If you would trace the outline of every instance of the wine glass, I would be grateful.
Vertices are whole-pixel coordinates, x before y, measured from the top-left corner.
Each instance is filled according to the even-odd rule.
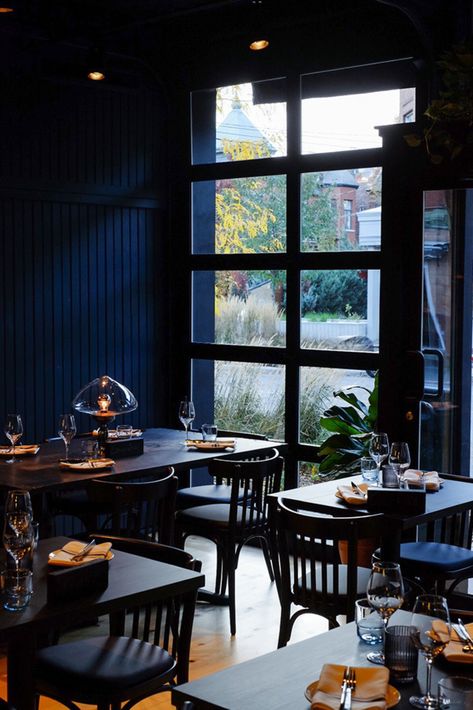
[[[30,495],[27,491],[19,490],[8,491],[5,507],[3,535],[3,543],[6,551],[14,559],[16,572],[18,573],[20,563],[23,558],[32,554],[34,533],[32,523],[32,508]]]
[[[426,693],[422,696],[410,696],[410,702],[414,707],[426,709],[439,708],[438,698],[431,694],[431,674],[433,661],[444,649],[450,640],[450,622],[448,606],[445,597],[427,594],[418,596],[413,607],[411,625],[417,629],[412,638],[414,645],[425,657],[427,665],[426,686]]]
[[[378,472],[378,481],[382,462],[388,457],[389,451],[389,444],[388,435],[385,433],[373,433],[371,439],[369,446],[369,452],[376,464]]]
[[[401,607],[404,599],[404,588],[403,579],[399,563],[387,561],[373,562],[372,568],[367,587],[367,597],[369,605],[382,617],[385,630],[392,614]],[[372,662],[382,665],[384,664],[384,653],[380,652],[371,652],[367,654],[367,659]]]
[[[181,401],[179,405],[179,411],[178,415],[181,422],[184,425],[186,434],[186,442],[188,438],[188,428],[190,424],[195,418],[195,408],[193,402],[185,398],[185,400]]]
[[[12,457],[5,461],[7,463],[13,463],[17,461],[15,457],[15,447],[19,440],[20,440],[23,433],[23,426],[21,416],[17,414],[8,414],[4,426],[4,433],[9,440],[12,446]]]
[[[408,443],[406,442],[392,442],[389,457],[389,463],[399,465],[399,481],[402,482],[405,471],[411,466],[411,458]]]
[[[76,427],[74,415],[70,414],[62,414],[59,419],[58,432],[64,442],[65,446],[65,460],[68,461],[69,451],[69,446],[72,440],[76,433]]]

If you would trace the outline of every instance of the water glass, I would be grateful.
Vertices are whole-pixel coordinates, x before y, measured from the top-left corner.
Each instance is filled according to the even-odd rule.
[[[217,438],[218,432],[218,427],[214,424],[204,424],[201,429],[202,433],[202,437],[204,441],[214,442]]]
[[[378,470],[375,461],[370,457],[362,457],[360,460],[361,473],[363,480],[371,483],[373,482],[377,482],[378,478]]]
[[[29,603],[33,592],[33,572],[25,568],[21,568],[17,570],[11,569],[7,569],[4,574],[4,601],[3,605],[6,610],[11,611],[20,611],[26,607]]]
[[[98,454],[98,442],[93,439],[84,439],[81,443],[81,450],[82,458],[88,460],[97,458]]]
[[[472,710],[473,706],[473,679],[459,676],[450,676],[452,677],[441,678],[438,683],[438,698],[439,708],[443,710]]]
[[[355,601],[355,619],[357,627],[357,634],[361,641],[367,644],[372,645],[382,643],[383,639],[384,627],[383,621],[379,614],[371,609],[368,599],[365,598]]]
[[[386,628],[385,637],[385,664],[390,672],[390,680],[401,684],[411,682],[417,677],[418,655],[418,651],[413,642],[412,638],[416,631],[416,627],[393,625]]]
[[[125,424],[121,424],[116,426],[116,432],[117,438],[130,438],[132,435],[133,431],[133,427],[130,425]]]

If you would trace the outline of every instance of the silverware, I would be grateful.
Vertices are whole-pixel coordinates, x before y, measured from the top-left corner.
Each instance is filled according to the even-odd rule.
[[[71,559],[73,561],[80,561],[87,556],[90,551],[92,550],[96,543],[94,538],[82,549],[80,553],[75,554]]]
[[[341,694],[339,710],[344,710],[345,706],[346,697],[348,689],[348,683],[350,671],[350,667],[345,667],[344,672],[343,679],[341,687]]]
[[[353,491],[359,495],[363,496],[361,497],[366,497],[366,494],[355,482],[351,481],[351,486]]]
[[[473,652],[473,640],[465,626],[460,618],[458,618],[458,627],[455,629],[460,637],[467,643],[470,652]],[[458,633],[459,629],[462,633]]]
[[[354,669],[349,667],[348,679],[347,683],[347,687],[344,705],[344,710],[351,710],[351,705],[352,695],[355,691],[356,685],[356,677]]]

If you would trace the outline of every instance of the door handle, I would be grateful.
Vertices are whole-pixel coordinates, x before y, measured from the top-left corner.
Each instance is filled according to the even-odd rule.
[[[433,393],[429,393],[431,397],[439,398],[443,395],[444,387],[444,363],[445,361],[443,353],[439,349],[433,348],[423,348],[423,354],[432,356],[437,359],[437,391]]]

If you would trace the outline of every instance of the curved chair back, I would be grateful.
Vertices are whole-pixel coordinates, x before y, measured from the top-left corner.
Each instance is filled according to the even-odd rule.
[[[323,506],[311,508],[311,512],[303,512],[297,509],[297,503],[284,501],[283,493],[270,517],[270,532],[274,566],[282,612],[279,646],[287,644],[295,620],[301,613],[308,612],[315,613],[326,617],[331,627],[337,626],[336,616],[344,614],[349,622],[354,619],[355,600],[366,594],[366,587],[370,570],[358,564],[360,542],[369,539],[373,540],[373,546],[379,543],[385,519],[382,514],[336,517],[328,516]],[[290,619],[291,603],[303,607]]]
[[[142,539],[169,544],[174,543],[174,524],[175,504],[178,481],[173,468],[169,468],[164,476],[158,479],[141,481],[124,481],[108,479],[95,479],[90,482],[87,489],[89,499],[93,504],[101,507],[108,512],[105,524],[101,527],[101,532],[110,530],[110,534]]]

